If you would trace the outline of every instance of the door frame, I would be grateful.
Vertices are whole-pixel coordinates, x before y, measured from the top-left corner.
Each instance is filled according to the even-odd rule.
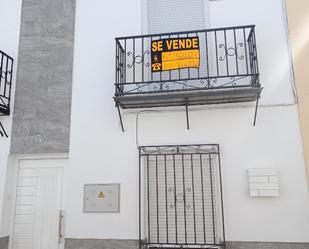
[[[67,153],[56,153],[54,154],[39,154],[35,155],[30,154],[18,155],[9,155],[8,162],[8,167],[12,167],[13,171],[13,180],[12,185],[13,187],[11,203],[12,207],[10,215],[9,242],[9,246],[7,248],[12,249],[13,245],[13,238],[14,224],[16,212],[17,190],[17,183],[19,167],[21,161],[30,160],[57,160],[61,159],[65,160],[69,160],[69,154]],[[63,184],[64,174],[62,174],[61,195],[60,207],[63,208],[63,191],[64,193]],[[59,168],[64,169],[64,165],[60,166],[52,166],[52,165],[47,168]],[[60,244],[59,249],[64,249],[64,238]]]

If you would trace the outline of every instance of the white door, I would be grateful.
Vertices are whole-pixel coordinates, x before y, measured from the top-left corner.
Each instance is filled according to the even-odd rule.
[[[62,182],[62,171],[65,160],[59,159],[53,159],[49,160],[23,160],[19,161],[16,198],[15,217],[13,227],[13,233],[11,247],[13,249],[56,249],[60,248],[59,239],[59,217],[61,206]]]

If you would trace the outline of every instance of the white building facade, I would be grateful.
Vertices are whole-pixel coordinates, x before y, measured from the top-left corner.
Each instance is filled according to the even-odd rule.
[[[298,117],[297,100],[295,93],[284,0],[258,0],[213,1],[199,0],[163,1],[159,0],[99,1],[70,0],[49,2],[43,1],[0,0],[6,14],[0,16],[0,30],[6,35],[0,39],[0,49],[14,57],[11,115],[0,119],[10,138],[0,138],[0,237],[3,241],[3,248],[119,248],[138,248],[140,216],[147,216],[142,202],[139,206],[139,146],[218,144],[220,148],[225,237],[227,248],[258,248],[261,242],[265,248],[286,248],[295,242],[295,248],[309,248],[309,202],[308,183]],[[188,130],[185,106],[130,109],[120,109],[124,130],[122,131],[117,109],[113,100],[115,88],[115,37],[219,28],[254,24],[260,77],[259,81],[263,89],[259,101],[256,125],[252,125],[255,113],[255,102],[189,106],[189,128]],[[118,212],[85,212],[85,184],[118,184],[119,188]],[[252,176],[262,180],[264,176],[274,177],[272,197],[250,191],[250,175],[253,170],[257,174]],[[145,189],[142,185],[141,191],[144,198]],[[262,184],[260,191],[268,187]],[[64,218],[59,219],[60,210]]]

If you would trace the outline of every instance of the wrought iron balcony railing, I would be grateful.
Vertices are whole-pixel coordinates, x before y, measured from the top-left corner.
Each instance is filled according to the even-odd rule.
[[[118,108],[138,108],[168,106],[183,106],[240,102],[258,101],[262,89],[259,80],[259,72],[255,30],[255,25],[242,26],[210,29],[184,32],[178,32],[159,34],[135,36],[116,38],[116,71],[115,93],[114,100]],[[197,37],[199,41],[199,67],[193,68],[185,68],[173,70],[155,72],[152,70],[151,45],[153,41],[165,39],[182,39],[192,37]]]
[[[7,54],[0,50],[0,116],[6,116],[10,115],[10,110],[11,90],[12,83],[13,63],[13,58],[11,57]],[[8,137],[8,135],[6,131],[1,122],[0,123],[0,136],[3,137]]]
[[[10,114],[10,110],[11,90],[12,81],[13,63],[13,58],[1,51],[0,52],[0,115],[8,115]]]

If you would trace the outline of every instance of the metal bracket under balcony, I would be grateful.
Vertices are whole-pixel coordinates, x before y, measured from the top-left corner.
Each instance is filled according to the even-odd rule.
[[[220,104],[256,101],[256,110],[262,89],[259,80],[259,72],[255,31],[255,25],[211,29],[203,30],[147,35],[116,38],[116,74],[115,93],[114,100],[120,114],[119,108],[125,109],[134,108],[145,108],[175,106],[186,106],[197,105]],[[174,70],[154,72],[152,71],[151,45],[153,41],[165,39],[181,39],[197,37],[199,41],[199,66],[194,68],[183,68]]]

